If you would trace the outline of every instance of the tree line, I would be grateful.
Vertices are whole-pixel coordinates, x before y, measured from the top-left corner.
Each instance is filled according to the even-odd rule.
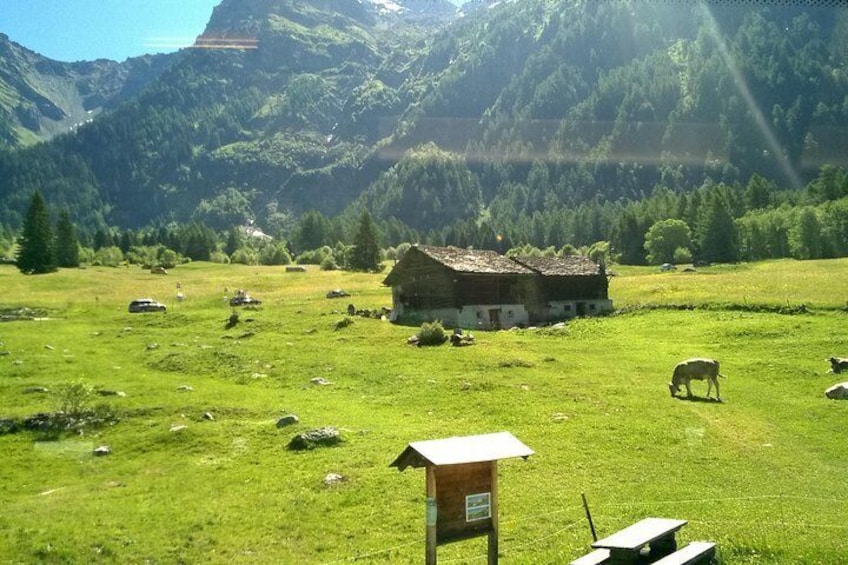
[[[655,186],[649,197],[636,201],[610,201],[599,198],[570,208],[551,200],[527,205],[539,196],[538,184],[551,181],[542,163],[530,168],[526,184],[512,183],[503,198],[469,216],[458,215],[453,224],[438,230],[419,230],[398,218],[391,201],[412,198],[424,215],[444,205],[425,196],[434,183],[466,184],[455,191],[480,191],[480,181],[458,162],[438,156],[444,171],[432,168],[424,175],[415,167],[431,167],[426,163],[408,164],[386,177],[404,188],[383,186],[381,205],[370,211],[368,195],[344,213],[332,218],[312,209],[272,236],[250,236],[241,224],[219,232],[199,221],[139,229],[102,228],[92,233],[78,234],[66,207],[57,212],[55,223],[40,192],[34,193],[20,235],[0,225],[0,251],[8,258],[18,242],[17,261],[22,272],[40,273],[84,263],[113,265],[127,261],[147,266],[173,266],[184,260],[195,260],[273,265],[295,262],[320,264],[324,268],[379,269],[379,258],[394,257],[396,248],[413,243],[481,248],[503,252],[524,246],[570,253],[602,250],[605,260],[629,264],[754,261],[777,258],[816,259],[848,256],[848,170],[827,164],[803,190],[783,189],[756,173],[744,185],[707,182],[691,192],[675,192],[662,185]]]

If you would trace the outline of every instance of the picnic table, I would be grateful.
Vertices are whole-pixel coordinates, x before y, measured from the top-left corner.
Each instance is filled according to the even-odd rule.
[[[598,540],[591,544],[592,548],[609,550],[609,557],[606,563],[617,564],[644,562],[643,548],[649,546],[648,562],[655,561],[664,556],[675,552],[677,548],[676,537],[676,532],[689,522],[685,520],[649,517],[611,535]]]

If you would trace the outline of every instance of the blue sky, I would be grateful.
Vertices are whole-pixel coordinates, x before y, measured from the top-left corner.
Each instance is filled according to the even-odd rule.
[[[221,0],[0,0],[0,33],[4,33],[13,41],[49,58],[61,61],[91,60],[104,58],[122,61],[129,57],[152,53],[173,51],[181,47],[191,45],[196,37],[202,33],[211,16],[213,9]]]
[[[122,61],[127,58],[150,53],[170,52],[192,44],[195,38],[203,32],[214,8],[222,0],[0,0],[0,33],[5,33],[12,41],[51,59],[69,62],[102,58]],[[450,0],[457,5],[460,0]]]

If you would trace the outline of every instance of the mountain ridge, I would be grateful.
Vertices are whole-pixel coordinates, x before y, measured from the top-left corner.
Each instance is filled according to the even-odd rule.
[[[184,49],[154,81],[95,121],[43,148],[25,149],[0,157],[1,223],[17,227],[27,196],[37,183],[14,171],[49,168],[56,157],[74,163],[64,185],[43,182],[48,201],[69,206],[80,221],[132,227],[198,220],[222,230],[234,222],[252,221],[282,235],[299,216],[312,209],[327,215],[350,214],[383,195],[400,200],[376,207],[389,215],[377,221],[427,216],[414,224],[420,231],[445,230],[448,222],[488,220],[504,224],[542,212],[574,208],[596,199],[612,202],[642,198],[660,185],[674,192],[688,192],[706,183],[744,183],[756,171],[784,187],[797,188],[784,172],[788,167],[805,183],[819,172],[814,163],[838,161],[840,141],[825,129],[845,122],[846,54],[838,39],[846,24],[815,8],[765,10],[730,7],[705,12],[692,7],[669,10],[659,3],[533,0],[485,3],[485,9],[454,12],[449,21],[404,20],[380,12],[375,3],[277,0],[223,0],[197,43],[225,38],[255,41],[250,49]],[[101,221],[85,213],[73,201],[83,191],[99,204]],[[422,157],[430,165],[393,170],[409,152]],[[750,95],[747,101],[726,60],[730,53]],[[764,134],[749,100],[757,102],[773,139]],[[430,182],[434,178],[456,179],[465,185],[440,187]],[[440,214],[451,204],[462,213]],[[411,170],[431,180],[417,182]],[[388,186],[402,178],[408,187]],[[451,201],[468,195],[474,202]]]

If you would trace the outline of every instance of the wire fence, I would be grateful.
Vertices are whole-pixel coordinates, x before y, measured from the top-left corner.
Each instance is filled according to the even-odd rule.
[[[576,504],[546,512],[520,516],[500,521],[501,530],[514,530],[524,524],[533,523],[559,515],[568,515],[579,512],[581,517],[574,518],[568,523],[545,535],[499,547],[499,553],[505,557],[520,553],[531,547],[542,546],[550,547],[552,540],[578,527],[587,525],[582,505]],[[603,502],[603,508],[628,508],[637,509],[647,507],[653,508],[659,506],[683,506],[689,504],[708,504],[742,502],[784,501],[805,502],[832,507],[840,505],[848,506],[848,500],[830,497],[812,497],[776,494],[778,495],[743,496],[699,499],[695,498],[650,501],[642,500],[631,502]],[[717,519],[697,519],[687,519],[688,523],[709,527],[722,525],[748,528],[801,529],[843,531],[848,531],[848,520],[842,523],[812,522],[780,519],[776,521],[757,520],[753,521]],[[344,563],[364,562],[379,557],[385,559],[388,555],[411,546],[419,545],[423,550],[424,544],[423,525],[422,534],[407,542],[397,545],[367,552],[323,563],[321,565],[336,565]],[[439,563],[470,563],[483,562],[488,558],[484,553],[472,556],[440,558]],[[593,514],[598,517],[618,517],[608,514]]]

